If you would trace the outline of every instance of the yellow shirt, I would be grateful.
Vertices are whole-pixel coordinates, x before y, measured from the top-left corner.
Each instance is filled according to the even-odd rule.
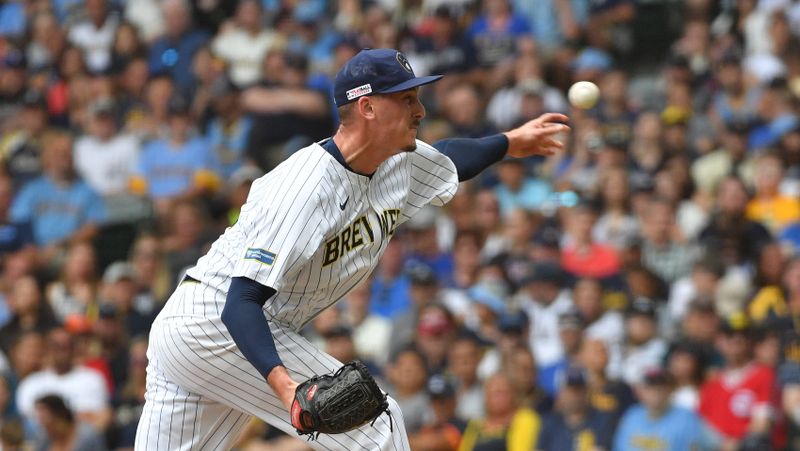
[[[780,232],[784,227],[793,222],[800,220],[800,202],[796,198],[780,195],[769,199],[754,199],[747,204],[746,214],[748,218],[762,223],[774,233]]]
[[[753,298],[748,307],[748,313],[754,322],[761,322],[766,319],[770,312],[774,312],[776,316],[784,316],[787,312],[787,307],[783,292],[778,286],[767,286],[760,289]]]
[[[463,434],[461,443],[459,447],[459,451],[472,451],[480,439],[493,438],[498,438],[504,434],[507,451],[529,451],[534,449],[537,443],[541,422],[539,415],[534,410],[527,408],[520,408],[515,413],[508,428],[503,432],[489,433],[483,431],[483,420],[471,420],[468,424]]]

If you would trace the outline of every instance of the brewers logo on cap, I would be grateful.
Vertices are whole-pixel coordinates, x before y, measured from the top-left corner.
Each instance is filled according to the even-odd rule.
[[[414,73],[413,72],[412,68],[408,60],[404,54],[400,52],[397,52],[396,57],[396,58],[398,62],[403,68],[405,70],[410,73]]]

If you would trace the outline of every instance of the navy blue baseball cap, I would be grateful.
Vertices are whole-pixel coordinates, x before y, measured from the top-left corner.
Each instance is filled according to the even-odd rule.
[[[408,60],[404,54],[394,49],[366,49],[361,51],[347,62],[336,75],[334,85],[334,103],[339,107],[354,101],[361,97],[373,94],[398,92],[434,82],[440,79],[442,75],[416,77]]]

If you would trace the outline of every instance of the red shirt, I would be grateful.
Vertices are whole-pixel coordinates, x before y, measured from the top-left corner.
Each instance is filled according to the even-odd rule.
[[[613,247],[597,243],[593,243],[587,253],[579,253],[575,247],[571,246],[563,250],[561,259],[562,267],[570,273],[579,277],[603,278],[617,274],[619,272],[621,264],[619,256],[617,252]]]
[[[712,378],[703,385],[700,392],[699,414],[719,432],[728,437],[738,439],[744,438],[748,431],[748,426],[754,413],[758,410],[767,409],[770,413],[774,408],[775,373],[771,368],[758,364],[752,364],[740,370],[725,370]]]

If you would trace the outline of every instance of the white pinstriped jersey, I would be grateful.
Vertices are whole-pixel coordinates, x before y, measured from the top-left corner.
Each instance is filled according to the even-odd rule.
[[[269,173],[254,182],[237,223],[227,230],[187,274],[226,294],[232,277],[243,276],[275,289],[277,293],[263,306],[267,315],[273,321],[297,331],[323,310],[340,299],[367,277],[373,270],[397,226],[411,217],[426,204],[441,206],[454,196],[458,185],[456,169],[451,160],[426,143],[417,140],[417,151],[397,154],[381,164],[371,178],[349,171],[321,146],[315,143],[297,152]],[[225,296],[206,296],[184,301],[182,306],[167,306],[170,315],[220,316]]]

